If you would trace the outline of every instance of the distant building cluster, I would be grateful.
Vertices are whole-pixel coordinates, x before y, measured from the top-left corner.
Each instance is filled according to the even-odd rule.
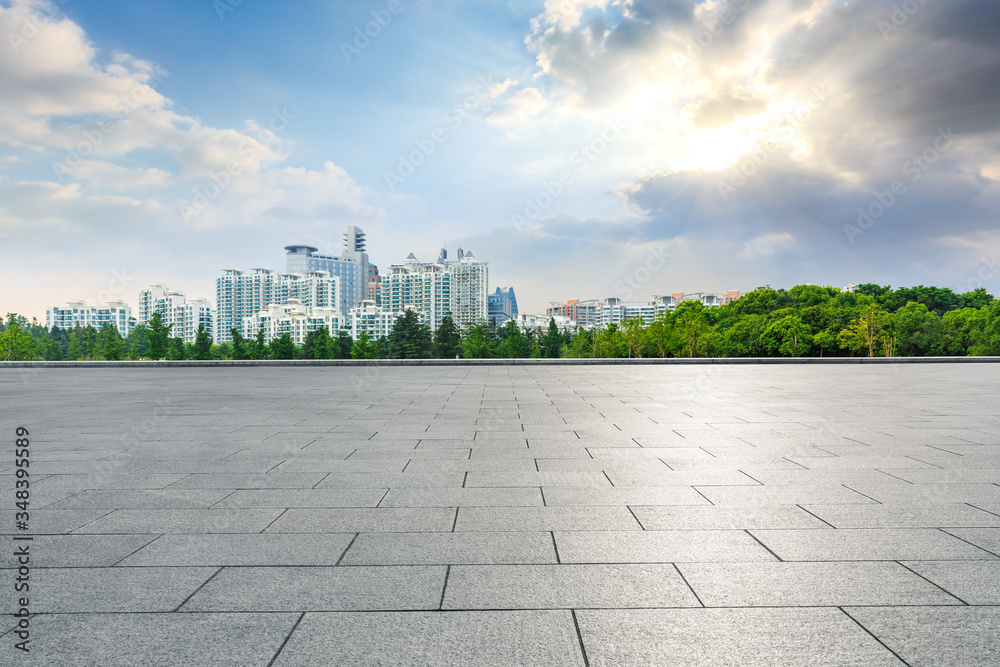
[[[667,296],[653,295],[649,301],[626,301],[616,297],[609,297],[602,300],[570,300],[565,303],[552,302],[546,312],[549,317],[565,317],[581,328],[593,328],[613,324],[620,325],[630,319],[638,317],[647,324],[663,313],[674,310],[682,301],[699,301],[704,307],[715,308],[729,304],[740,296],[740,291],[729,291],[725,294],[715,293],[700,293],[686,294],[678,291]]]
[[[686,300],[696,300],[708,307],[722,307],[740,296],[740,292],[655,295],[648,301],[627,301],[614,297],[551,304],[544,314],[519,313],[514,287],[499,287],[489,293],[489,264],[459,247],[453,259],[444,248],[434,261],[420,261],[413,253],[382,272],[368,257],[364,230],[350,225],[344,235],[344,245],[340,255],[324,254],[311,245],[286,245],[286,265],[284,274],[270,268],[224,269],[215,282],[215,306],[206,298],[191,298],[160,283],[141,291],[137,311],[121,300],[90,307],[80,300],[46,310],[47,327],[67,328],[113,324],[124,337],[158,313],[164,324],[171,326],[171,335],[193,344],[200,327],[217,343],[231,342],[233,330],[248,339],[262,332],[266,343],[287,334],[300,346],[311,332],[325,328],[334,338],[344,332],[356,340],[364,334],[374,339],[389,335],[396,320],[407,311],[414,311],[421,322],[436,330],[448,314],[460,329],[483,322],[498,328],[512,321],[522,328],[543,330],[554,320],[559,329],[573,331],[623,323],[637,316],[647,323]]]

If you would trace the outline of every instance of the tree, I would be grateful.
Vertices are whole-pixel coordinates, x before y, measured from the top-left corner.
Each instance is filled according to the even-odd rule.
[[[783,356],[796,357],[805,355],[811,348],[813,340],[808,326],[796,315],[786,315],[770,323],[760,339],[768,347],[771,352],[779,354]]]
[[[94,360],[102,358],[101,353],[101,347],[98,332],[93,326],[89,325],[85,327],[80,327],[78,323],[70,333],[69,340],[68,359],[73,360]]]
[[[149,357],[148,344],[148,330],[145,325],[139,324],[131,330],[125,339],[125,343],[130,360],[137,360]]]
[[[348,333],[344,330],[340,330],[336,339],[331,339],[331,349],[335,350],[335,354],[331,353],[328,358],[334,358],[347,359],[351,358],[354,341]]]
[[[7,322],[0,337],[0,359],[7,361],[29,360],[35,357],[35,343],[31,336],[22,325],[23,317],[12,313],[7,313]]]
[[[490,343],[490,336],[489,327],[484,323],[479,323],[471,326],[467,329],[462,342],[463,354],[465,358],[475,359],[480,358],[491,358],[493,354]]]
[[[273,340],[268,346],[268,356],[272,359],[296,359],[298,349],[292,339],[290,334],[286,332],[279,337]]]
[[[838,344],[841,348],[848,349],[853,353],[867,351],[869,357],[874,357],[877,349],[884,348],[888,334],[891,323],[889,314],[877,306],[870,305],[865,307],[859,316],[852,322],[850,326],[841,331],[837,338]],[[895,347],[890,340],[890,348]]]
[[[971,354],[976,345],[982,341],[986,319],[985,309],[965,308],[960,310],[948,311],[942,318],[941,335],[939,345],[939,349],[943,354],[950,355],[966,356]]]
[[[438,328],[434,333],[432,348],[432,357],[437,358],[446,359],[455,358],[461,354],[462,346],[461,333],[450,314],[446,314],[442,319]]]
[[[122,360],[125,355],[125,341],[121,336],[116,326],[106,321],[102,326],[99,333],[101,348],[101,353],[104,359],[112,361]]]
[[[823,331],[819,332],[813,336],[813,344],[820,350],[820,357],[823,357],[824,350],[836,349],[837,339],[828,329]]]
[[[308,332],[303,342],[303,346],[301,350],[301,358],[306,359],[322,359],[339,358],[338,352],[339,350],[338,344],[330,335],[330,333],[326,326],[318,329]]]
[[[163,323],[162,316],[158,311],[150,317],[146,327],[146,336],[148,347],[148,353],[150,358],[156,360],[164,358],[168,354],[168,349],[170,334],[173,324],[167,325]]]
[[[499,329],[500,341],[497,345],[497,356],[503,359],[525,359],[531,352],[531,341],[524,333],[514,320],[509,320]]]
[[[899,353],[904,356],[921,356],[932,353],[935,346],[939,344],[941,331],[941,319],[923,303],[909,302],[895,312],[893,317],[894,323],[894,330],[898,337]]]
[[[181,338],[173,337],[168,340],[167,358],[174,361],[183,360],[185,357],[185,348],[183,340]]]
[[[352,359],[378,359],[378,348],[376,343],[372,341],[369,334],[362,332],[354,343],[351,352]]]
[[[196,360],[208,360],[212,359],[212,340],[208,332],[205,328],[203,324],[199,324],[192,352],[192,358]]]
[[[247,348],[249,358],[253,360],[261,360],[266,358],[267,352],[267,346],[265,342],[265,337],[263,329],[259,328],[256,333],[255,337],[252,341],[248,343]]]
[[[626,356],[630,358],[641,358],[644,339],[644,320],[640,317],[636,316],[625,321],[621,330],[622,334],[622,338],[625,344]]]
[[[979,310],[985,307],[994,301],[994,296],[983,288],[981,287],[969,292],[964,293],[959,296],[963,307]]]
[[[540,344],[543,356],[547,358],[557,358],[561,356],[562,349],[564,342],[563,337],[559,331],[554,318],[550,318],[547,331],[542,339]]]
[[[767,347],[762,341],[762,337],[768,326],[767,315],[750,314],[740,318],[723,332],[723,343],[727,355],[738,357],[760,357],[767,356]]]
[[[692,357],[702,352],[703,339],[708,336],[712,329],[705,312],[705,308],[701,301],[682,301],[673,312],[672,320],[682,343],[682,351],[687,357]],[[766,290],[757,290],[754,294]]]
[[[236,328],[232,328],[230,332],[232,340],[231,357],[234,360],[247,360],[251,358],[247,342]]]
[[[420,322],[416,311],[407,309],[402,316],[398,317],[389,336],[389,341],[391,358],[400,359],[420,359],[429,357],[431,349],[431,334],[430,329],[427,325]]]

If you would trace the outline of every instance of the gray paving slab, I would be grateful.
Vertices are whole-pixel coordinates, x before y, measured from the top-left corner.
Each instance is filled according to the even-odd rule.
[[[465,474],[461,472],[433,473],[413,472],[383,473],[344,473],[334,472],[326,476],[317,484],[315,488],[376,488],[380,489],[391,488],[461,488],[465,479]]]
[[[837,528],[927,528],[950,527],[1000,527],[1000,517],[967,504],[911,505],[880,505],[803,505],[804,509]]]
[[[318,488],[316,489],[261,489],[229,491],[227,495],[211,506],[213,509],[224,508],[325,508],[348,507],[376,507],[385,496],[389,489],[375,488],[368,489],[364,488]]]
[[[760,562],[756,563],[679,563],[678,568],[703,604],[708,607],[765,607],[871,605],[959,605],[963,602],[895,562]]]
[[[777,560],[774,556],[763,547],[747,531],[725,530],[688,530],[684,531],[571,531],[554,533],[560,561],[566,563],[654,563],[687,562],[721,562],[734,561],[755,562]]]
[[[557,562],[551,532],[463,532],[459,533],[361,533],[348,550],[341,562],[345,565],[453,564],[540,564]]]
[[[902,561],[902,564],[970,605],[1000,605],[1000,562],[996,561]]]
[[[656,486],[652,487],[610,487],[603,489],[599,488],[561,487],[544,487],[542,491],[547,505],[555,507],[564,506],[615,505],[710,505],[709,500],[692,487],[680,486]]]
[[[780,609],[583,610],[576,613],[590,667],[644,667],[650,665],[674,665],[686,667],[715,667],[719,665],[772,666],[840,665],[862,667],[875,666],[900,667],[904,664],[841,611],[833,609]]]
[[[778,530],[754,529],[752,534],[783,560],[795,561],[880,560],[986,560],[997,559],[995,555],[940,530],[928,529],[843,529],[824,531]]]
[[[380,664],[902,664],[842,608],[912,664],[994,664],[1000,520],[1000,376],[986,364],[780,365],[714,366],[546,366],[322,367],[45,369],[25,380],[0,368],[4,416],[32,425],[38,465],[32,480],[31,567],[42,597],[32,626],[42,664],[267,664],[280,652],[275,664]],[[0,461],[1,485],[14,489],[10,461]],[[14,530],[10,508],[0,511],[0,534]],[[12,552],[0,558],[0,578],[18,564]]]
[[[90,535],[69,534],[65,535],[34,535],[29,549],[34,556],[31,566],[35,568],[46,567],[110,567],[157,538],[156,534],[104,535]],[[0,559],[0,567],[9,568],[17,566],[14,548],[3,550]]]
[[[672,564],[562,564],[547,565],[453,566],[450,571],[442,609],[548,609],[690,607],[700,606],[699,602]]]
[[[165,534],[120,561],[119,566],[168,566],[191,567],[202,565],[225,566],[307,566],[336,565],[355,537],[355,533],[275,534]]]
[[[103,510],[108,511],[118,509],[186,509],[207,508],[229,495],[232,491],[227,489],[195,490],[114,490],[97,489],[81,491],[65,499],[46,506],[44,510]]]
[[[30,579],[30,600],[32,613],[83,613],[172,612],[219,570],[214,567],[140,567],[124,569],[108,567],[40,568],[31,572]],[[13,608],[18,595],[12,589],[7,596],[9,608]],[[0,576],[7,575],[13,580],[13,570],[0,570]]]
[[[299,619],[299,613],[274,614],[191,614],[169,613],[131,614],[102,614],[84,613],[41,615],[32,620],[30,653],[19,660],[21,664],[44,666],[88,667],[94,665],[113,667],[132,667],[136,665],[214,665],[240,667],[248,665],[266,665],[276,654]]]
[[[958,665],[965,667],[994,667],[1000,654],[1000,607],[856,608],[844,609],[866,629],[909,664],[922,666],[947,667]]]
[[[764,507],[755,506],[743,507],[721,506],[685,506],[633,505],[629,508],[645,530],[701,530],[766,528],[829,529],[828,525],[799,506],[793,505],[776,505]]]
[[[378,507],[513,507],[522,506],[531,507],[544,505],[541,488],[523,487],[507,487],[505,488],[442,488],[438,489],[402,488],[390,489],[381,501]]]
[[[455,523],[456,510],[452,508],[434,508],[349,508],[327,509],[289,509],[266,528],[266,533],[291,533],[396,532],[448,532]]]
[[[36,535],[47,534],[65,534],[95,520],[111,511],[110,509],[96,510],[45,510],[30,511],[30,525],[32,533]],[[19,532],[15,526],[19,510],[2,510],[0,514],[0,534],[15,534]]]
[[[109,513],[75,530],[75,534],[112,533],[124,534],[131,533],[246,533],[261,532],[281,514],[281,510],[273,509],[121,509]]]
[[[180,611],[346,611],[421,610],[438,609],[448,568],[441,566],[362,567],[227,567],[183,604]]]
[[[491,667],[495,665],[543,665],[555,667],[581,667],[585,664],[571,613],[567,611],[497,611],[407,612],[358,614],[354,613],[308,613],[274,663],[276,667],[307,665],[405,665],[436,667]]]
[[[642,530],[642,527],[627,507],[611,506],[590,506],[583,507],[468,507],[460,509],[454,527],[454,531],[542,531],[565,530],[598,531],[603,530]]]
[[[946,532],[981,548],[995,555],[1000,556],[1000,528],[989,528],[949,527]]]
[[[170,490],[184,489],[257,489],[312,488],[325,478],[328,473],[318,472],[316,473],[278,473],[256,474],[191,474],[169,485]]]

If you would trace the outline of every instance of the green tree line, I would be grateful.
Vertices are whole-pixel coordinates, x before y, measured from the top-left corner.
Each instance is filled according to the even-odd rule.
[[[1000,302],[983,289],[958,294],[947,288],[925,287],[897,288],[864,283],[851,293],[830,287],[800,285],[787,290],[758,289],[720,308],[707,308],[697,301],[685,301],[648,323],[638,318],[590,330],[560,331],[551,319],[546,331],[525,330],[512,321],[498,327],[483,322],[461,330],[449,315],[434,332],[411,310],[396,320],[391,335],[374,340],[364,333],[355,341],[343,330],[334,336],[324,328],[309,333],[300,347],[286,334],[266,344],[262,331],[249,340],[233,329],[231,343],[213,344],[208,332],[200,326],[194,343],[183,343],[158,314],[123,338],[113,325],[50,329],[11,312],[0,326],[0,360],[279,359],[340,359],[515,358],[720,357],[935,356],[1000,355]]]

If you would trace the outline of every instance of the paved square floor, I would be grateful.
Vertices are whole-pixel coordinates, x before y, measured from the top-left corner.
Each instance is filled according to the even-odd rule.
[[[959,665],[1000,665],[1000,366],[984,364],[883,365],[146,368],[0,370],[0,420],[5,497],[0,505],[4,606],[0,663],[34,665]],[[30,654],[14,649],[16,558],[13,537],[30,535]],[[15,530],[13,440],[17,425],[30,430],[30,529]]]

